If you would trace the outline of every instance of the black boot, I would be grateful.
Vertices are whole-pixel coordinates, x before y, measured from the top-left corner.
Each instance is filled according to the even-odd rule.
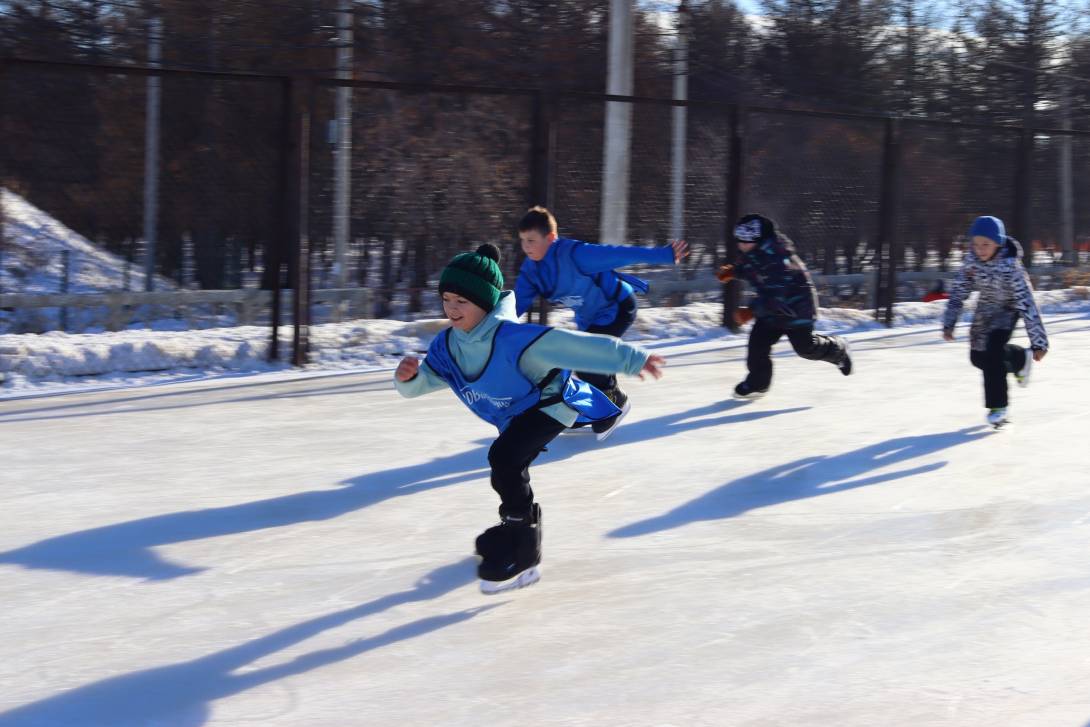
[[[542,523],[540,506],[534,503],[528,511],[519,513],[505,512],[501,505],[501,523],[486,530],[476,538],[476,550],[482,559],[478,567],[478,575],[481,580],[480,588],[483,593],[490,594],[522,587],[532,584],[540,578],[538,566],[541,560]]]
[[[768,392],[768,388],[760,389],[754,388],[746,379],[735,386],[733,393],[733,397],[737,399],[757,399],[762,397]]]
[[[850,348],[847,340],[841,337],[837,337],[836,340],[841,347],[842,351],[840,358],[836,365],[842,374],[845,376],[851,375],[852,371],[852,360],[850,352]]]
[[[598,440],[601,441],[607,438],[617,426],[630,409],[629,401],[625,392],[617,386],[604,393],[621,411],[618,414],[606,419],[593,422],[592,427],[593,431],[598,435]]]

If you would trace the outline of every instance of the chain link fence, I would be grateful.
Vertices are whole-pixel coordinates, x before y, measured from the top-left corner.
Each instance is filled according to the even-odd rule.
[[[144,290],[144,265],[152,248],[156,291],[237,291],[299,287],[297,270],[306,272],[305,324],[353,316],[414,317],[440,314],[434,282],[451,255],[489,241],[499,245],[509,286],[522,260],[515,225],[530,204],[548,204],[566,236],[597,242],[601,234],[605,98],[536,89],[497,89],[320,80],[5,61],[0,76],[0,178],[6,191],[0,255],[0,329],[96,328],[95,321],[62,319],[62,311],[28,317],[11,307],[9,296]],[[892,288],[880,303],[918,299],[929,282],[896,278],[900,272],[947,274],[958,265],[968,222],[979,213],[999,215],[1022,241],[1033,264],[1090,263],[1090,132],[1040,131],[1028,136],[1014,128],[754,108],[687,102],[682,232],[693,253],[678,269],[647,271],[659,304],[723,298],[712,273],[733,254],[728,234],[734,213],[759,212],[776,220],[814,272],[824,275],[823,304],[876,307],[862,280],[881,269]],[[672,136],[675,102],[633,98],[626,238],[634,245],[664,245],[672,232]],[[147,325],[159,316],[193,325],[229,325],[241,321],[222,309],[179,317],[165,302],[156,314],[129,302],[134,315],[119,325]],[[160,81],[157,167],[146,164],[147,103],[151,77]],[[337,266],[338,155],[348,153],[347,231]],[[351,151],[338,148],[335,109],[340,88],[350,88]],[[72,258],[97,260],[101,277],[72,275]],[[149,173],[157,186],[150,240],[145,228]],[[1045,286],[1079,282],[1076,269],[1044,279]],[[268,311],[250,312],[246,320],[266,323],[275,319]]]

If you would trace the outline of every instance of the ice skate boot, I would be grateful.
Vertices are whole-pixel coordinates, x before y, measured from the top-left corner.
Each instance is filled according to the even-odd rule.
[[[842,375],[847,376],[851,375],[853,364],[848,341],[842,337],[837,337],[838,342],[843,346],[843,354],[837,366]]]
[[[478,567],[481,593],[490,595],[531,585],[540,579],[542,524],[540,506],[535,503],[527,513],[501,513],[501,523],[486,530],[476,538],[476,550],[482,559]]]
[[[1034,361],[1033,353],[1032,349],[1025,349],[1025,360],[1022,368],[1015,372],[1015,377],[1017,382],[1020,387],[1024,388],[1029,385],[1031,372]]]
[[[758,399],[764,396],[768,392],[768,388],[762,389],[757,389],[751,386],[747,381],[743,381],[736,386],[733,391],[733,397],[736,399],[741,399],[745,400]]]
[[[592,428],[596,435],[598,441],[603,441],[613,433],[630,410],[631,404],[625,392],[617,386],[606,393],[607,397],[621,410],[618,414],[610,418],[592,423]]]
[[[987,422],[997,430],[1002,428],[1010,423],[1008,416],[1008,410],[1005,406],[1000,408],[990,408],[987,417]]]

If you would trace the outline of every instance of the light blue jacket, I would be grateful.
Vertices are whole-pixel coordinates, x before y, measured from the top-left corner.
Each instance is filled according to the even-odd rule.
[[[519,362],[520,371],[533,383],[539,383],[555,368],[606,374],[617,373],[636,375],[641,371],[651,353],[613,337],[561,329],[552,329],[526,348]],[[468,332],[452,329],[449,338],[450,351],[460,369],[469,377],[477,376],[484,368],[492,349],[493,336],[501,321],[517,322],[513,291],[503,291],[498,305],[478,325]],[[429,367],[425,358],[414,378],[406,382],[395,381],[395,387],[401,395],[410,398],[448,387],[448,383]],[[577,412],[562,402],[541,409],[565,426],[571,426],[577,419]],[[542,398],[558,394],[562,381],[554,381],[544,389]]]

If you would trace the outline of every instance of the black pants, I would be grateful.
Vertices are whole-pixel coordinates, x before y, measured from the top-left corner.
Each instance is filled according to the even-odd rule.
[[[618,302],[618,309],[617,314],[613,322],[603,325],[591,325],[586,332],[598,334],[605,334],[620,338],[625,334],[635,320],[637,308],[635,295],[631,295],[627,298]],[[616,375],[584,372],[577,372],[577,376],[605,393],[617,386]]]
[[[783,336],[787,336],[796,354],[805,359],[825,361],[836,364],[840,362],[844,354],[844,347],[837,338],[813,333],[813,325],[789,325],[774,318],[758,318],[751,329],[748,343],[747,358],[748,375],[746,380],[753,389],[764,390],[770,386],[773,367],[770,354],[772,346]]]
[[[500,514],[521,516],[528,513],[535,497],[531,488],[528,467],[549,442],[561,433],[566,427],[555,419],[539,410],[534,409],[516,416],[490,447],[488,458],[491,469],[491,485],[501,498]]]
[[[1024,365],[1026,352],[1021,346],[1008,343],[1013,331],[1005,328],[991,331],[988,335],[985,351],[971,350],[970,357],[972,364],[983,371],[985,398],[985,407],[990,408],[1002,408],[1008,406],[1008,397],[1007,374],[1021,369]]]

